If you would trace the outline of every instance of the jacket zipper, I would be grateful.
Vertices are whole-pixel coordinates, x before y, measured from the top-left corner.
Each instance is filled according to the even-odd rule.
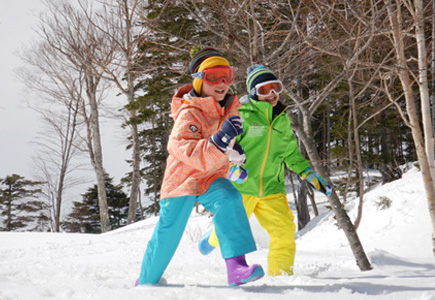
[[[268,137],[267,146],[266,151],[264,156],[260,174],[260,187],[259,196],[262,197],[263,195],[263,176],[267,159],[269,150],[270,148],[270,143],[271,135],[272,125],[269,121],[268,116],[268,109],[266,109],[266,115],[267,123],[269,124]]]
[[[274,119],[270,122],[269,123],[268,112],[269,109],[266,109],[266,116],[267,122],[269,125],[268,137],[267,146],[263,161],[260,174],[260,186],[259,197],[262,197],[263,195],[263,176],[267,160],[268,155],[270,148],[271,133],[273,129],[272,124],[273,126],[273,123],[282,113],[286,111],[287,108],[286,108]]]

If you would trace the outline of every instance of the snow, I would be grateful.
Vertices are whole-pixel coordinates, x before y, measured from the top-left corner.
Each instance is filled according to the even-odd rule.
[[[154,217],[102,235],[55,233],[40,233],[30,232],[20,233],[0,232],[0,300],[87,299],[97,300],[142,299],[164,300],[173,299],[238,299],[296,299],[349,300],[358,299],[435,300],[435,264],[431,242],[431,223],[420,171],[414,168],[404,174],[402,179],[375,188],[366,194],[363,217],[358,234],[374,270],[363,272],[358,269],[344,233],[337,226],[332,213],[325,208],[327,204],[320,194],[316,194],[323,213],[311,221],[306,228],[298,233],[294,276],[265,277],[255,282],[239,287],[228,287],[226,283],[226,269],[218,250],[204,257],[197,250],[197,242],[200,236],[210,228],[212,219],[207,216],[193,212],[180,245],[164,275],[164,279],[159,286],[149,286],[133,287],[138,274],[145,249],[158,219]],[[248,263],[259,263],[267,268],[268,237],[253,216],[251,222],[259,251],[247,255]],[[356,216],[357,200],[351,200],[346,206],[352,221]],[[379,203],[387,198],[391,200],[390,208],[383,208]]]

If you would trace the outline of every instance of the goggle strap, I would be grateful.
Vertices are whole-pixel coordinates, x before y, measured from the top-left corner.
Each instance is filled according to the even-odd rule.
[[[282,82],[279,80],[271,80],[267,81],[260,83],[255,86],[256,89],[257,87],[257,89],[265,85],[267,85],[273,83],[277,83],[281,85],[282,86],[283,86]]]
[[[204,72],[199,72],[191,74],[192,79],[193,78],[202,79],[204,78]]]
[[[254,96],[258,93],[257,92],[255,87],[251,89],[249,94],[251,95],[249,96]]]

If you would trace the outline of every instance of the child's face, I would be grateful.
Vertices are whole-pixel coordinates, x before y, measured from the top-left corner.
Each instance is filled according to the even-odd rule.
[[[201,96],[203,97],[207,97],[212,96],[214,97],[216,101],[222,101],[227,93],[229,89],[229,85],[228,85],[223,81],[216,85],[211,85],[207,83],[204,81],[202,85],[202,89]]]
[[[259,101],[264,101],[270,103],[274,108],[278,102],[279,98],[279,94],[275,94],[273,91],[268,97],[264,97],[260,96],[257,97]]]

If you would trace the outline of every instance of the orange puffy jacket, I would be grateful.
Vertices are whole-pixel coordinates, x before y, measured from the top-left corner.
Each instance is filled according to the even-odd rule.
[[[228,157],[219,150],[209,141],[209,137],[221,129],[223,122],[229,117],[239,114],[240,103],[236,95],[228,95],[225,107],[221,106],[213,97],[196,97],[189,94],[192,89],[192,85],[185,85],[178,90],[172,100],[171,112],[174,120],[174,125],[168,143],[168,150],[169,154],[161,190],[161,199],[180,196],[199,195],[205,193],[212,182],[219,177],[228,178],[229,162]]]

